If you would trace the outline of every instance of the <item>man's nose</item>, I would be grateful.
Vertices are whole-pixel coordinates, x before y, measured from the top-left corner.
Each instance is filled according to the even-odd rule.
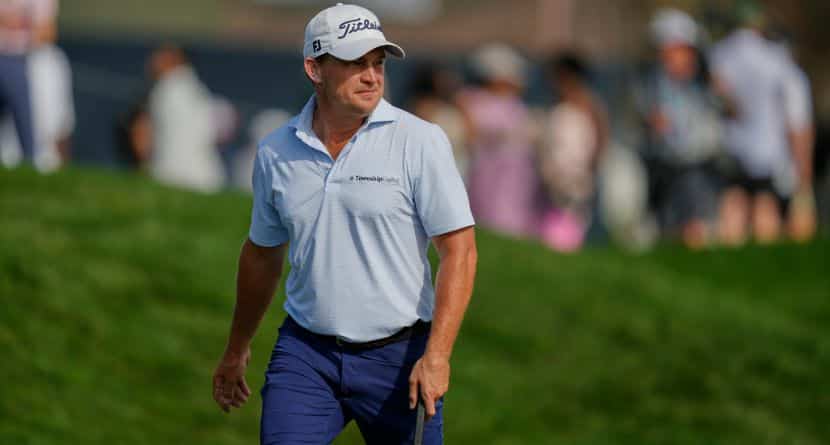
[[[372,84],[376,83],[378,79],[378,75],[375,71],[374,66],[367,66],[362,73],[361,80],[366,83]]]

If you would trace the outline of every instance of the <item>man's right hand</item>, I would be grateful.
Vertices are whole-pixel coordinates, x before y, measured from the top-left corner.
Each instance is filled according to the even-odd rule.
[[[231,407],[240,408],[247,400],[251,392],[245,380],[245,373],[250,357],[250,348],[246,348],[241,353],[225,352],[213,375],[213,395],[214,399],[221,409],[226,412],[230,412]]]

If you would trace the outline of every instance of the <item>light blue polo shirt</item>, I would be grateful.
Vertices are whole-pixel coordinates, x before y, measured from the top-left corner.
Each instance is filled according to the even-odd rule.
[[[449,140],[441,129],[381,100],[371,115],[334,161],[311,128],[315,100],[313,96],[298,115],[260,142],[253,173],[254,199],[249,237],[258,246],[274,246],[289,242],[290,273],[287,279],[285,309],[300,325],[317,334],[335,335],[352,342],[364,342],[386,337],[420,319],[431,321],[435,299],[427,253],[430,237],[474,225],[465,188],[455,165]]]

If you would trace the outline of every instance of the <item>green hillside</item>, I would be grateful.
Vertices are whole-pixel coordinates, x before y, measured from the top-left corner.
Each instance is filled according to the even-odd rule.
[[[445,410],[447,444],[830,444],[830,242],[692,253],[671,246],[638,256],[603,248],[575,255],[557,255],[533,243],[510,241],[479,231],[480,266],[475,295],[453,361],[453,379]],[[80,169],[43,177],[26,170],[0,172],[0,444],[250,444],[258,441],[258,397],[240,411],[225,416],[211,400],[210,375],[223,347],[232,308],[236,257],[247,227],[250,198],[234,193],[206,196],[163,188],[140,177]],[[274,306],[256,340],[249,378],[257,389],[283,312]],[[352,428],[337,444],[361,443]]]

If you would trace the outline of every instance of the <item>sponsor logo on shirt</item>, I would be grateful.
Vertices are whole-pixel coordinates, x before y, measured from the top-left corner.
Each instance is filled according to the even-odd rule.
[[[353,175],[349,177],[349,182],[357,184],[382,184],[397,185],[400,181],[400,177],[384,176],[371,176]]]

